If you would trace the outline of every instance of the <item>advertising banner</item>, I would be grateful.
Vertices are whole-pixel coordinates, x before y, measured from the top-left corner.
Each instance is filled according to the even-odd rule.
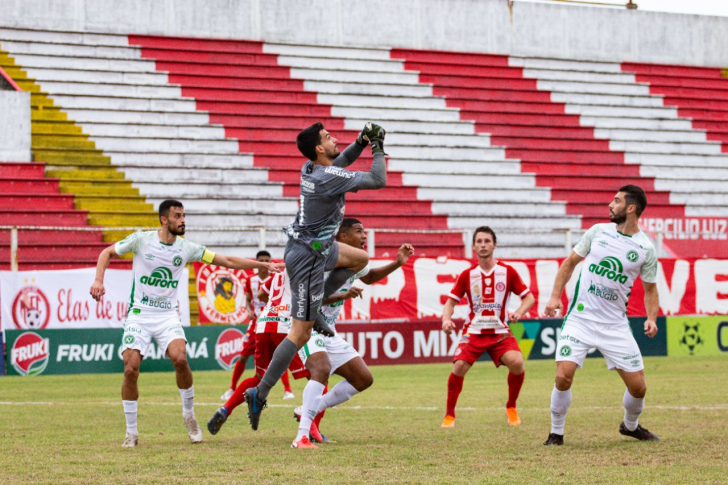
[[[199,320],[200,324],[215,323],[237,325],[250,323],[246,302],[246,292],[250,291],[249,279],[252,275],[242,270],[233,270],[224,267],[195,262],[193,266],[195,274],[196,289],[199,307]]]
[[[41,330],[7,330],[7,367],[9,375],[21,375],[89,373],[123,373],[123,363],[121,355],[122,329],[66,330]],[[382,365],[451,362],[461,335],[458,331],[448,335],[441,331],[441,321],[429,319],[414,322],[365,324],[359,323],[343,323],[337,325],[337,330],[362,356],[369,365]],[[185,328],[188,345],[188,359],[192,370],[230,370],[235,364],[243,347],[245,327],[208,325]],[[544,319],[515,323],[510,326],[526,359],[554,359],[562,319]],[[664,317],[658,319],[658,335],[651,340],[643,334],[644,318],[630,318],[633,333],[644,355],[667,355],[667,340]],[[154,343],[141,366],[142,371],[172,371],[173,367]],[[589,356],[598,357],[599,353],[595,351]],[[489,359],[485,354],[481,360]],[[247,365],[252,366],[252,358]]]
[[[126,270],[107,269],[104,284],[106,293],[99,303],[91,297],[89,291],[97,273],[95,267],[82,269],[44,271],[38,270],[13,272],[0,270],[0,321],[3,330],[14,329],[58,329],[121,328],[128,309],[132,284],[132,271]],[[183,284],[178,287],[179,306],[183,325],[190,326],[189,297],[189,285]],[[185,272],[182,280],[187,282],[189,273]]]
[[[681,317],[667,317],[667,351],[669,356],[700,355],[724,355],[728,358],[728,316],[681,316]]]

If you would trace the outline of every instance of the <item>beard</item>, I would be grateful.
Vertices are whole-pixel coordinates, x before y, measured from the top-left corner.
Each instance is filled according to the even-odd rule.
[[[623,212],[618,214],[611,214],[610,217],[610,221],[616,224],[621,224],[625,222],[626,222],[627,216],[626,211]]]
[[[172,227],[168,227],[168,229],[170,233],[176,236],[181,236],[185,234],[185,225],[181,225],[173,228]]]

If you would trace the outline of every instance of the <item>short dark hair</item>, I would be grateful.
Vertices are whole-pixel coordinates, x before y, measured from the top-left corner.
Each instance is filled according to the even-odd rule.
[[[478,233],[487,233],[491,235],[493,239],[493,243],[497,245],[497,238],[495,232],[488,226],[481,226],[477,228],[476,228],[473,234],[473,244],[475,243],[476,237]]]
[[[316,152],[316,146],[321,145],[321,136],[320,132],[325,128],[321,122],[318,122],[302,130],[297,136],[297,146],[300,152],[311,161],[315,161],[318,156]]]
[[[256,259],[257,259],[262,256],[266,256],[270,258],[271,258],[271,254],[267,251],[265,250],[261,250],[256,253]]]
[[[625,200],[627,205],[636,205],[636,214],[638,218],[647,206],[647,198],[643,189],[635,185],[626,185],[619,188],[618,192],[625,192]]]
[[[340,226],[336,235],[337,241],[339,237],[343,232],[349,231],[347,230],[351,228],[356,224],[363,224],[358,219],[352,218],[344,218]]]
[[[176,200],[169,199],[163,201],[159,206],[158,212],[161,224],[161,217],[168,217],[171,208],[174,207],[184,208],[183,204]]]

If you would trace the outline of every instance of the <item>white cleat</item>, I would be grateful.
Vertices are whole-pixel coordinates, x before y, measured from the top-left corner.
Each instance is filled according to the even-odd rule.
[[[283,400],[287,400],[294,399],[295,397],[295,395],[291,392],[284,392]]]
[[[134,435],[129,433],[127,433],[124,441],[122,445],[122,447],[127,448],[132,448],[137,446],[138,444],[138,435]]]
[[[230,399],[232,396],[234,392],[234,390],[233,389],[229,389],[221,396],[221,400],[224,401],[226,401]]]
[[[203,442],[203,435],[202,430],[197,421],[194,414],[184,418],[185,423],[191,443],[195,444]]]

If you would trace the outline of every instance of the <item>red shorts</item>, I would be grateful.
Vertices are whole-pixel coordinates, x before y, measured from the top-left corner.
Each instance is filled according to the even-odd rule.
[[[255,355],[256,351],[256,341],[255,326],[255,322],[250,324],[249,329],[246,333],[244,337],[244,346],[240,354],[241,357],[249,357]]]
[[[487,334],[463,335],[453,357],[453,362],[460,360],[465,361],[472,365],[477,361],[484,352],[488,352],[489,355],[496,367],[501,366],[500,359],[505,352],[513,350],[520,352],[520,348],[516,339],[513,335],[509,333],[503,334]]]
[[[261,376],[265,373],[271,361],[274,352],[277,347],[287,336],[286,334],[276,333],[256,333],[255,358],[255,364],[256,370]],[[288,368],[295,379],[305,378],[310,377],[310,373],[305,367],[297,353]]]

